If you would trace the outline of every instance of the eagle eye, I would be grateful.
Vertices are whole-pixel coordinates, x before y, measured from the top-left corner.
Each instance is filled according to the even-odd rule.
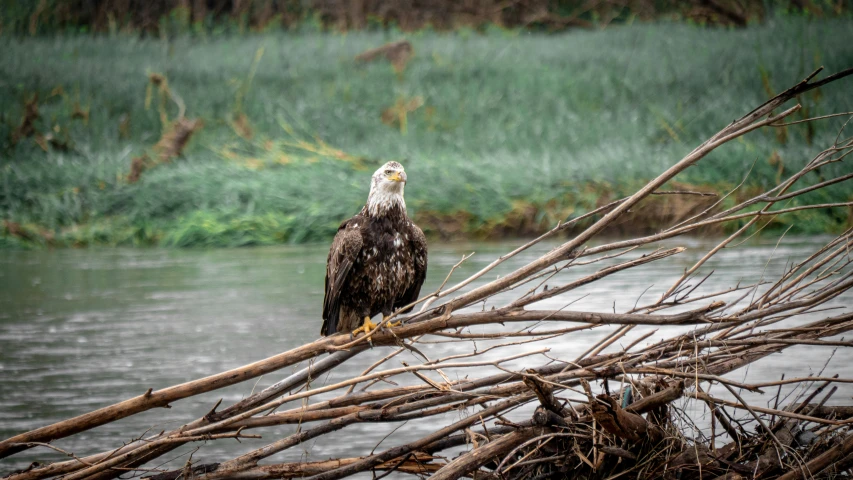
[[[392,170],[387,170],[384,172],[386,176],[390,176],[393,172]]]

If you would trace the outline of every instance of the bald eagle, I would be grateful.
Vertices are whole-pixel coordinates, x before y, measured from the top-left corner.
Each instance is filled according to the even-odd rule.
[[[404,188],[407,177],[400,163],[391,161],[379,168],[373,175],[367,202],[359,213],[341,224],[331,246],[327,261],[321,334],[325,336],[340,332],[367,332],[376,327],[369,319],[381,312],[384,317],[417,299],[427,271],[427,244],[423,231],[408,218],[404,198]],[[411,307],[403,312],[411,311]]]

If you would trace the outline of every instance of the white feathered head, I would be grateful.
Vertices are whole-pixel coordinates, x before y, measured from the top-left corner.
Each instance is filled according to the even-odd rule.
[[[370,192],[368,197],[367,206],[368,211],[372,216],[380,215],[395,207],[401,207],[404,214],[406,208],[404,197],[404,188],[407,180],[407,176],[401,164],[395,161],[390,161],[375,171],[372,177]]]

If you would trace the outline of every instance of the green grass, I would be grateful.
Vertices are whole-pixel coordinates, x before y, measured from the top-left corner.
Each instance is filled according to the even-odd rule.
[[[462,234],[485,235],[527,204],[539,209],[542,225],[593,207],[601,196],[623,195],[672,164],[709,136],[767,98],[762,71],[774,92],[791,85],[822,64],[828,73],[853,66],[852,19],[776,18],[744,30],[702,28],[681,24],[632,25],[554,35],[493,31],[488,34],[422,32],[409,35],[416,53],[400,80],[387,63],[355,64],[353,56],[399,36],[379,33],[272,33],[244,36],[182,36],[171,40],[81,36],[22,39],[0,35],[0,219],[18,223],[32,238],[23,240],[0,228],[0,246],[116,244],[120,245],[231,246],[327,240],[341,220],[357,212],[366,197],[371,172],[385,160],[402,160],[408,173],[407,204],[414,215],[459,219]],[[776,179],[778,166],[768,161],[776,151],[789,173],[833,141],[844,118],[818,121],[810,145],[804,125],[789,127],[784,145],[773,132],[757,132],[722,148],[677,179],[683,183],[734,186],[754,163],[748,186],[767,186]],[[162,73],[187,105],[187,115],[206,122],[179,158],[145,172],[135,185],[125,181],[131,159],[150,149],[162,134],[155,95],[151,109],[145,110],[147,72]],[[44,151],[30,138],[13,147],[8,139],[21,120],[25,100],[38,91],[41,117],[36,129],[71,139],[71,151]],[[848,79],[801,98],[810,116],[853,110],[853,83]],[[834,232],[848,222],[846,211],[820,211],[794,217],[799,232]],[[425,105],[408,115],[407,134],[382,122],[380,113],[399,99],[420,97]],[[231,124],[239,98],[255,134],[251,142],[237,135]],[[841,184],[812,195],[811,201],[850,200],[850,185]],[[91,110],[88,123],[70,117],[75,102]],[[129,116],[130,137],[119,139],[120,118]],[[820,173],[825,177],[850,170],[843,162]],[[264,51],[253,77],[249,72],[259,47]],[[60,85],[64,94],[49,96]],[[337,158],[335,148],[350,156]]]

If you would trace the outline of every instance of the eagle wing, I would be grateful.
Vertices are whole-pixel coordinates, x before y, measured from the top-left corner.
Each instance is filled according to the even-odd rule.
[[[355,216],[341,224],[334,238],[327,260],[325,283],[325,293],[323,309],[323,324],[321,330],[321,335],[331,335],[337,332],[341,302],[342,289],[348,275],[362,247],[363,241],[359,223],[360,216]]]
[[[418,299],[421,287],[426,277],[428,260],[427,242],[425,236],[420,228],[412,222],[409,222],[410,231],[409,233],[410,251],[413,256],[414,272],[413,282],[405,292],[396,300],[393,308],[396,309],[410,304]],[[409,313],[414,307],[410,307],[401,313]]]

